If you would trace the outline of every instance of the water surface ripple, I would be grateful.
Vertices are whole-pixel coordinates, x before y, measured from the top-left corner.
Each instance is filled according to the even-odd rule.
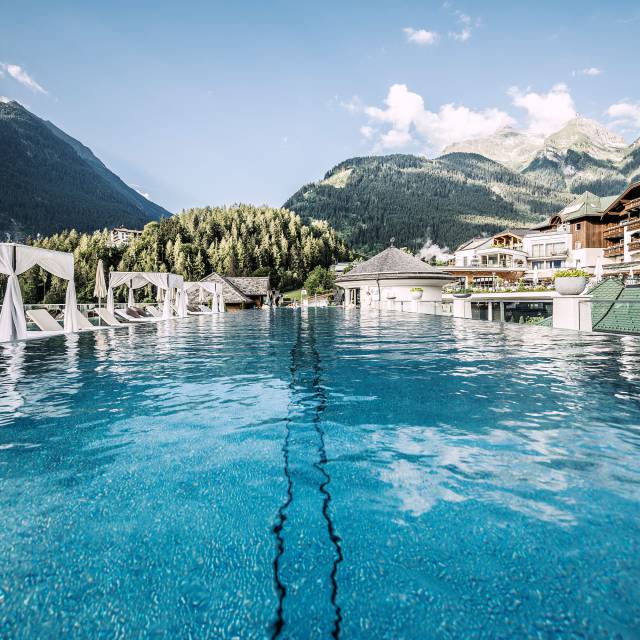
[[[640,340],[634,337],[597,335],[405,314],[315,309],[249,312],[72,335],[0,347],[0,637],[13,638],[424,638],[639,638],[640,627]]]

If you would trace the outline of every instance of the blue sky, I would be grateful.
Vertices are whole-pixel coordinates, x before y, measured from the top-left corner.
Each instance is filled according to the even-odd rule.
[[[186,207],[241,202],[280,204],[302,184],[319,179],[333,165],[351,156],[406,151],[435,156],[449,142],[488,133],[505,123],[543,135],[575,111],[611,126],[631,142],[640,135],[637,35],[640,24],[640,5],[636,2],[376,2],[169,2],[140,0],[135,2],[25,2],[5,4],[0,23],[0,96],[15,99],[85,143],[117,174],[172,212]]]

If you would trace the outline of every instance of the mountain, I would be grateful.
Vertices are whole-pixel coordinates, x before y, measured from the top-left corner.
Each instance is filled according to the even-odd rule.
[[[638,143],[629,146],[622,138],[594,120],[579,116],[568,122],[558,131],[546,137],[508,128],[501,129],[491,136],[453,144],[444,149],[444,153],[478,153],[554,190],[578,193],[588,190],[602,196],[618,192],[625,188],[637,173],[631,156],[636,157]]]
[[[325,220],[336,229],[357,249],[370,254],[387,246],[391,237],[395,237],[397,245],[419,251],[431,243],[451,249],[477,234],[491,234],[510,226],[518,227],[529,226],[541,221],[546,215],[559,210],[573,198],[570,194],[550,188],[481,155],[452,152],[434,160],[410,155],[360,157],[344,161],[329,171],[320,182],[305,185],[283,205],[296,212],[307,222],[316,219]]]
[[[8,235],[17,240],[26,235],[47,234],[73,228],[79,231],[91,231],[105,227],[122,226],[141,228],[145,223],[171,214],[127,185],[113,173],[85,146],[52,124],[37,117],[18,103],[12,102],[0,102],[0,227],[0,238]]]
[[[510,169],[518,171],[528,164],[543,147],[544,143],[544,137],[521,132],[510,127],[503,127],[493,134],[489,136],[451,144],[444,149],[444,154],[455,153],[472,153],[480,155],[500,163]]]

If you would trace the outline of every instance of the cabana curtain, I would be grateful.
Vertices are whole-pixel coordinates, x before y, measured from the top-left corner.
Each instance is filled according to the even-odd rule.
[[[193,291],[198,290],[199,296],[200,298],[205,292],[209,294],[212,299],[212,310],[215,312],[223,312],[222,305],[221,287],[218,282],[203,281],[198,282],[185,282],[185,289],[188,291]]]
[[[133,307],[133,291],[149,284],[153,285],[164,292],[164,301],[162,319],[168,319],[172,317],[171,306],[171,294],[174,289],[180,291],[184,289],[184,281],[182,277],[176,274],[160,272],[112,272],[110,275],[109,286],[107,297],[107,308],[109,312],[113,313],[115,308],[113,290],[118,287],[124,285],[129,286],[128,305]],[[186,317],[186,305],[185,303],[184,316],[181,312],[180,307],[178,307],[179,317]]]
[[[7,286],[0,316],[0,341],[7,341],[14,338],[23,339],[27,337],[26,321],[24,315],[23,303],[18,280],[18,276],[36,265],[58,277],[68,281],[65,301],[64,322],[64,332],[73,332],[78,330],[77,318],[75,312],[77,305],[74,277],[74,254],[48,250],[30,246],[1,243],[0,248],[0,272],[9,276]]]

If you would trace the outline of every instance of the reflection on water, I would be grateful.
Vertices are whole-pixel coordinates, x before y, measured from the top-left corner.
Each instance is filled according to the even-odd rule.
[[[0,546],[0,637],[128,636],[187,637],[324,637],[336,633],[345,638],[633,636],[640,627],[640,369],[640,339],[403,314],[311,309],[249,312],[97,331],[0,346]]]

